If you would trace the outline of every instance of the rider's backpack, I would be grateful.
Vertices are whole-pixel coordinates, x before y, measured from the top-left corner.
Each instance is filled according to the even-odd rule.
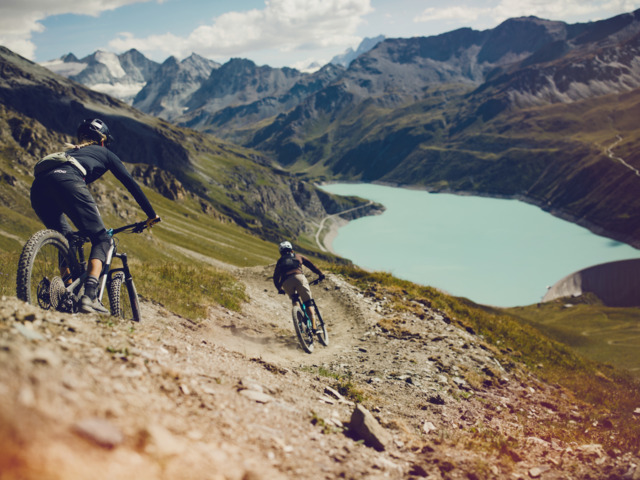
[[[285,257],[281,257],[280,262],[281,267],[284,272],[300,268],[301,263],[293,253]]]
[[[49,154],[36,163],[34,170],[34,175],[48,171],[68,163],[74,166],[84,175],[86,175],[86,171],[75,158],[64,152],[55,152],[57,153]]]

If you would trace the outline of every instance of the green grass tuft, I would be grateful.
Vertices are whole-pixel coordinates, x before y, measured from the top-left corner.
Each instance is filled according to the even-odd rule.
[[[248,300],[243,284],[239,282],[228,272],[206,265],[198,266],[166,261],[161,263],[143,265],[138,262],[132,262],[131,267],[138,290],[142,296],[156,300],[161,299],[161,303],[171,311],[192,319],[205,318],[210,307],[217,304],[234,311],[240,310],[242,303]]]

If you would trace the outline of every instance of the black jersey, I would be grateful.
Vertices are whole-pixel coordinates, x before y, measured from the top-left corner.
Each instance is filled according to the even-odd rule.
[[[116,178],[120,181],[131,194],[144,212],[150,218],[155,218],[156,214],[153,208],[137,183],[125,167],[123,163],[118,156],[106,148],[96,145],[90,145],[76,149],[68,150],[67,153],[78,161],[86,169],[85,182],[88,184],[92,183],[98,179],[108,171],[111,171]]]

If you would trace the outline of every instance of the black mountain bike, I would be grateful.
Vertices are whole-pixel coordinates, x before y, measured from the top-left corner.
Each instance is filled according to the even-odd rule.
[[[329,342],[326,325],[314,300],[310,301],[308,306],[304,304],[297,293],[292,296],[292,317],[297,337],[300,344],[305,352],[310,353],[314,352],[314,332],[312,326],[312,322],[309,316],[307,308],[314,308],[317,315],[317,336],[320,343],[325,346],[328,346]],[[320,277],[310,283],[310,285],[316,285],[321,281],[322,277]]]
[[[67,237],[54,230],[42,230],[35,233],[26,243],[19,259],[17,275],[17,297],[30,304],[37,305],[46,310],[51,309],[68,313],[78,313],[81,298],[84,292],[84,282],[88,274],[88,269],[83,246],[90,239],[81,232],[75,232]],[[107,290],[111,315],[139,322],[141,318],[137,292],[130,272],[126,253],[118,253],[116,235],[120,233],[140,233],[147,228],[147,222],[143,221],[107,231],[112,240],[99,280],[97,297],[101,302],[105,291]],[[119,268],[113,268],[112,263],[114,258],[118,258],[123,265]]]

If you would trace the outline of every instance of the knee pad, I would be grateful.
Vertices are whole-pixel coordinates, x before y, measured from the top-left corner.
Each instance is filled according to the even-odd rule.
[[[106,230],[101,230],[103,231],[90,235],[90,238],[92,245],[90,256],[90,259],[99,259],[103,263],[105,263],[108,251],[111,245],[112,240],[110,236],[107,234]]]

